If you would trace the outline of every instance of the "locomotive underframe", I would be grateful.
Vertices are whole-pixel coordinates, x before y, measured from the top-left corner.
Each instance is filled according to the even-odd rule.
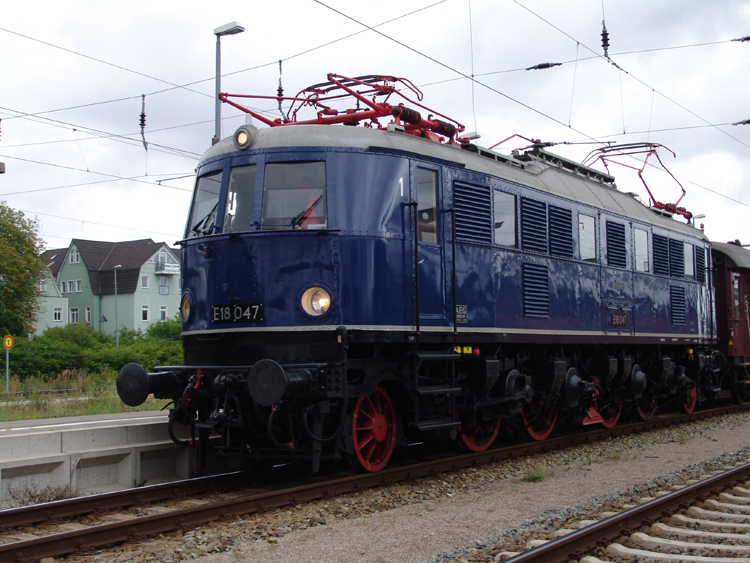
[[[564,338],[551,345],[548,334],[532,343],[528,335],[493,335],[489,334],[350,331],[341,326],[334,331],[268,334],[232,333],[184,337],[185,365],[157,367],[149,377],[149,390],[157,398],[174,402],[169,431],[178,444],[200,444],[204,461],[212,430],[219,434],[219,454],[243,460],[310,461],[315,472],[323,459],[356,458],[357,448],[352,438],[354,418],[363,399],[378,394],[393,402],[393,440],[395,448],[431,436],[458,439],[470,448],[488,446],[501,428],[526,430],[533,438],[542,439],[562,424],[613,424],[624,411],[648,419],[658,408],[681,406],[691,409],[703,401],[733,396],[745,401],[750,393],[750,379],[745,366],[736,366],[706,345],[680,344],[607,343],[571,342]],[[174,438],[173,424],[190,424],[194,440],[185,441]]]

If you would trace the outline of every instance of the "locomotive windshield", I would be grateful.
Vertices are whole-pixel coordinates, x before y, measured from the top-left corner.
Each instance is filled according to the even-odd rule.
[[[261,229],[266,230],[307,229],[320,229],[327,228],[325,166],[325,162],[296,162],[268,163],[265,168],[263,207]]]
[[[254,165],[232,169],[229,181],[226,209],[223,229],[224,233],[246,232],[252,230],[253,210],[256,174],[256,169]]]
[[[215,226],[221,184],[222,172],[219,170],[200,177],[197,184],[193,201],[191,214],[186,235],[186,238],[213,234]]]

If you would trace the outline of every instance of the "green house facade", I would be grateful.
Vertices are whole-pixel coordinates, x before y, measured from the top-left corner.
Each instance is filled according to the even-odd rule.
[[[42,278],[39,283],[40,296],[38,306],[36,319],[33,332],[35,334],[39,334],[48,328],[56,326],[63,326],[67,324],[68,314],[68,299],[60,294],[55,278],[50,267],[45,270]],[[50,251],[65,253],[66,249],[59,249],[59,251]]]
[[[132,330],[146,330],[151,324],[173,317],[178,311],[181,291],[180,278],[180,251],[165,244],[146,239],[113,243],[109,242],[74,239],[61,260],[58,250],[56,262],[49,267],[55,275],[57,288],[61,297],[67,298],[67,323],[88,325],[99,331],[114,333],[117,327]]]

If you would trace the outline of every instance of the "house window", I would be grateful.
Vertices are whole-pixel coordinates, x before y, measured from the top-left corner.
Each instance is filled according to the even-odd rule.
[[[60,284],[60,291],[62,294],[66,293],[66,283],[65,281],[61,281]]]
[[[147,322],[149,321],[149,305],[142,305],[142,321]]]
[[[80,258],[79,252],[76,247],[73,247],[70,252],[69,257],[69,263],[71,264],[75,264],[79,263],[79,256]]]
[[[163,304],[160,308],[160,321],[166,321],[167,319],[168,311],[168,307],[164,305]]]
[[[141,281],[141,288],[144,289],[148,289],[149,287],[149,276],[147,275],[143,275]]]
[[[62,308],[60,307],[55,307],[53,313],[53,320],[56,322],[62,322]]]
[[[85,309],[85,321],[87,324],[91,324],[91,307],[89,306],[88,305]]]
[[[44,280],[40,280],[39,285],[39,291],[43,293],[46,292],[46,281]]]
[[[71,324],[78,324],[79,322],[79,309],[77,308],[71,308],[69,313],[70,321]]]
[[[168,277],[162,275],[159,279],[159,294],[162,295],[168,295],[169,293],[168,280],[169,282]]]
[[[75,292],[75,282],[72,280],[70,280],[69,279],[67,289],[68,287],[68,292],[71,293]]]
[[[76,283],[76,292],[82,292],[82,280],[77,280]]]

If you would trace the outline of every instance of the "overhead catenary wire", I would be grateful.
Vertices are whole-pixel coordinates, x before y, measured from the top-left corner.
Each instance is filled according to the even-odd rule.
[[[117,175],[83,169],[57,164],[49,163],[7,155],[0,154],[0,158],[4,158],[63,169],[77,172],[81,172],[109,177],[118,180],[123,180],[155,186],[160,186],[175,190],[191,192],[192,190],[143,180],[137,179],[140,177],[125,177]],[[23,190],[25,191],[0,194],[0,196],[22,194],[31,193],[44,190]]]
[[[673,99],[652,87],[646,83],[625,70],[611,60],[611,58],[606,58],[607,62],[612,64],[642,85],[652,90],[673,104],[687,112],[705,123],[710,125],[709,121]],[[523,4],[518,0],[511,0],[516,4],[559,32],[573,41],[579,42],[582,46],[593,54],[600,58],[605,58],[601,55],[598,55],[594,50],[579,41],[574,37],[547,20]],[[732,139],[746,148],[750,149],[750,145],[735,137],[726,131],[716,128],[720,132],[724,135]]]

